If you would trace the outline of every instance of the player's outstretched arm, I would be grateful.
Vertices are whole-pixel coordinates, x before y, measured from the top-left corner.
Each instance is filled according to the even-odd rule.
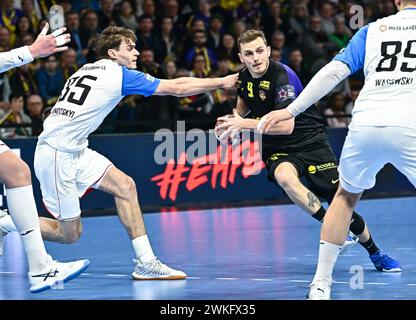
[[[271,130],[272,127],[282,121],[291,119],[292,118],[303,112],[320,99],[327,94],[337,85],[351,74],[349,67],[341,61],[333,60],[325,66],[313,77],[309,83],[293,103],[292,103],[285,109],[273,111],[265,115],[258,124],[257,128],[260,132],[267,133]]]
[[[70,41],[70,35],[65,32],[66,28],[61,28],[49,35],[46,35],[49,28],[49,24],[46,24],[34,43],[31,45],[22,47],[6,52],[0,53],[0,73],[19,66],[32,62],[36,58],[44,57],[54,53],[63,51],[69,49],[66,46],[60,47]]]
[[[238,79],[238,74],[235,74],[220,78],[205,78],[183,77],[175,79],[165,80],[161,80],[159,85],[157,89],[154,94],[157,95],[171,95],[180,97],[193,95],[217,89],[222,88],[226,89],[235,87]]]

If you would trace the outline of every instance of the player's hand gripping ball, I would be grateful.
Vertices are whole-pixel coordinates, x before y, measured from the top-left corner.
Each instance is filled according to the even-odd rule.
[[[218,140],[223,144],[230,144],[232,143],[232,139],[230,134],[229,134],[226,136],[222,135],[225,133],[226,129],[227,128],[218,128],[219,126],[225,122],[226,121],[220,120],[222,119],[217,119],[216,126],[215,124],[214,131],[215,135]],[[229,114],[224,117],[233,118],[234,116],[233,114]]]

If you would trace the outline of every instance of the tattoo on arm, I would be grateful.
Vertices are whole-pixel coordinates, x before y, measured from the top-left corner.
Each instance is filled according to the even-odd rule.
[[[319,200],[312,192],[308,192],[307,194],[308,200],[308,204],[306,205],[310,208],[314,208],[315,204],[316,204],[320,205],[320,201]]]

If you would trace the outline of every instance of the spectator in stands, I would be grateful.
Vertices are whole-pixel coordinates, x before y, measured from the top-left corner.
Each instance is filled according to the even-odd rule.
[[[41,69],[36,71],[36,79],[38,86],[39,93],[42,98],[47,104],[49,106],[53,105],[57,100],[63,88],[65,83],[63,74],[62,70],[58,67],[58,63],[57,59],[55,55],[51,55],[43,60]]]
[[[300,36],[307,30],[308,26],[308,18],[309,14],[308,9],[306,5],[301,3],[299,3],[294,6],[293,14],[288,18],[288,22],[287,27],[285,31],[287,39],[287,43],[292,46],[296,44]]]
[[[178,42],[177,36],[173,32],[173,22],[171,17],[165,16],[161,19],[161,24],[160,33],[156,36],[158,37],[157,41],[159,44],[159,51],[158,49],[159,56],[154,58],[157,62],[162,63],[167,59],[176,59],[177,57],[176,53]]]
[[[93,11],[88,9],[83,12],[81,17],[80,32],[80,38],[82,47],[85,51],[84,52],[88,63],[89,62],[95,61],[95,56],[92,50],[89,50],[90,44],[90,40],[91,42],[93,36],[98,33],[98,15]]]
[[[14,47],[19,47],[23,46],[23,38],[25,35],[29,35],[34,36],[34,30],[31,22],[28,16],[24,15],[22,15],[17,21],[17,23],[15,33],[16,37]]]
[[[0,4],[1,13],[0,18],[0,26],[7,28],[10,34],[11,41],[10,42],[12,45],[15,41],[15,32],[17,24],[18,19],[23,15],[23,12],[19,9],[14,6],[14,0],[2,0]]]
[[[35,94],[28,97],[27,98],[26,103],[28,114],[31,120],[32,126],[32,136],[37,136],[42,132],[43,128],[43,115],[44,105],[42,100],[40,96]]]
[[[2,124],[11,125],[22,125],[21,126],[6,128],[1,129],[1,136],[4,138],[12,138],[26,136],[31,136],[31,128],[23,126],[23,125],[32,123],[31,122],[31,118],[24,112],[24,101],[23,96],[14,94],[12,93],[9,98],[10,102],[10,108],[3,111],[3,115],[0,115],[1,121]]]
[[[142,14],[150,16],[153,21],[155,21],[157,20],[156,13],[156,7],[154,1],[155,0],[143,0],[142,3],[142,13],[139,15],[138,16],[142,15]]]
[[[100,0],[100,9],[97,13],[98,21],[98,26],[99,30],[102,30],[111,25],[115,24],[114,13],[114,1],[112,0]]]
[[[177,67],[177,66],[174,60],[166,60],[163,65],[163,71],[167,79],[173,79],[176,77]]]
[[[299,49],[295,49],[290,52],[289,57],[289,61],[288,66],[296,73],[300,80],[303,86],[305,87],[309,81],[311,76],[308,70],[305,66],[303,62],[303,56],[300,50]]]
[[[224,32],[224,22],[223,17],[217,14],[216,14],[211,17],[210,24],[208,30],[208,46],[214,50],[218,50],[221,40],[222,35]]]
[[[271,48],[270,55],[270,59],[275,62],[281,62],[281,58],[282,58],[281,52],[280,50],[275,48]]]
[[[335,32],[334,16],[335,12],[333,5],[331,2],[327,1],[322,3],[319,10],[319,14],[321,18],[321,30],[327,34],[327,35],[332,34]]]
[[[197,0],[197,4],[196,8],[195,13],[191,15],[189,20],[188,21],[187,25],[190,26],[193,22],[195,20],[202,20],[205,26],[204,30],[208,30],[210,24],[211,12],[211,5],[209,1],[207,0]]]
[[[71,48],[69,48],[69,49],[61,53],[60,67],[62,70],[64,78],[64,81],[68,80],[69,77],[78,70],[77,59],[75,50]]]
[[[34,30],[35,30],[37,34],[39,30],[39,25],[41,18],[41,13],[37,11],[34,5],[34,1],[32,0],[23,0],[21,1],[23,14],[27,16],[29,19]]]
[[[247,27],[243,20],[234,20],[233,24],[232,25],[233,35],[237,38],[243,33],[247,30]]]
[[[274,48],[280,50],[281,56],[281,62],[287,65],[289,62],[289,49],[286,45],[285,40],[285,36],[283,32],[279,31],[275,31],[272,35],[271,42],[271,48]]]
[[[71,41],[68,45],[76,51],[77,55],[77,59],[78,65],[82,65],[86,63],[86,57],[88,53],[88,48],[83,46],[81,39],[81,35],[79,14],[75,11],[71,11],[65,14],[66,22],[66,26],[71,36]]]
[[[233,71],[233,72],[237,72],[242,69],[242,65],[240,60],[238,57],[238,50],[237,43],[235,38],[232,34],[228,33],[224,33],[222,36],[221,42],[218,50],[218,54],[224,55],[228,57],[229,65],[229,69]]]
[[[193,47],[188,50],[185,55],[186,62],[189,67],[193,65],[194,58],[198,54],[202,54],[205,60],[205,67],[208,75],[214,67],[215,69],[217,65],[216,57],[214,53],[211,49],[207,47],[207,36],[205,31],[199,30],[195,30],[192,35]]]
[[[350,120],[345,111],[345,98],[343,94],[339,93],[333,93],[330,98],[328,107],[324,110],[324,114],[326,118],[327,123],[330,128],[344,128],[348,127]]]
[[[260,1],[248,0],[243,0],[241,4],[233,10],[233,14],[234,18],[240,20],[244,22],[246,26],[253,28],[256,20],[260,13],[259,14]]]
[[[17,95],[27,97],[32,94],[38,94],[38,83],[35,74],[35,70],[33,64],[26,64],[12,70],[10,73],[11,74],[9,79],[10,81],[11,92]]]
[[[138,18],[138,31],[136,32],[137,40],[137,45],[139,52],[145,48],[150,48],[154,53],[157,58],[158,62],[161,58],[161,53],[157,36],[153,33],[154,23],[151,17],[146,15],[143,15]]]
[[[123,0],[119,5],[119,9],[117,15],[116,13],[115,19],[116,25],[121,26],[127,27],[135,32],[138,30],[138,26],[135,14],[134,15],[133,9],[131,3],[127,0]],[[151,17],[148,18],[151,20]]]
[[[352,35],[350,31],[346,26],[344,17],[337,17],[334,19],[335,23],[335,29],[334,33],[330,34],[329,37],[330,40],[337,45],[337,50],[340,50],[346,46],[350,39]]]
[[[171,17],[173,21],[173,30],[174,34],[178,35],[182,35],[185,34],[186,24],[181,17],[179,13],[179,5],[177,0],[166,0],[163,2],[163,6],[164,10],[161,12],[164,12],[164,15]]]
[[[7,51],[11,50],[11,39],[9,30],[6,27],[0,26],[0,47],[2,47],[2,51]]]
[[[314,65],[320,60],[320,65],[328,63],[329,54],[336,50],[337,46],[328,37],[326,33],[322,30],[321,25],[321,18],[318,16],[311,16],[309,19],[309,29],[300,37],[299,46],[305,58],[305,63],[312,69]]]
[[[282,30],[283,24],[282,14],[281,9],[281,5],[280,1],[275,0],[270,2],[268,6],[269,10],[265,12],[266,14],[264,18],[263,19],[264,25],[264,29],[267,39],[271,39],[272,33],[278,30]],[[235,37],[238,39],[238,36]]]

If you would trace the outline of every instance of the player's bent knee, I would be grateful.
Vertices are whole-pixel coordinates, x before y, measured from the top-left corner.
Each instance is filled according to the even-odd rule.
[[[63,243],[67,244],[71,244],[75,243],[80,239],[82,232],[82,230],[74,230],[73,232],[67,233],[64,236]]]
[[[296,180],[297,179],[298,179],[296,175],[292,172],[287,170],[279,170],[279,168],[277,168],[275,172],[275,178],[279,185],[284,189],[290,188]]]
[[[123,197],[124,198],[128,198],[135,197],[137,192],[136,189],[136,185],[134,181],[131,177],[126,175],[122,181],[120,182],[118,187],[119,191],[119,196]]]
[[[341,187],[339,186],[335,197],[342,198],[345,203],[350,207],[352,208],[355,207],[356,204],[360,198],[362,193],[352,193],[347,191]]]
[[[26,186],[31,184],[31,173],[28,165],[24,161],[19,159],[19,160],[14,162],[12,165],[7,168],[7,173],[2,180],[7,188],[13,188]]]

